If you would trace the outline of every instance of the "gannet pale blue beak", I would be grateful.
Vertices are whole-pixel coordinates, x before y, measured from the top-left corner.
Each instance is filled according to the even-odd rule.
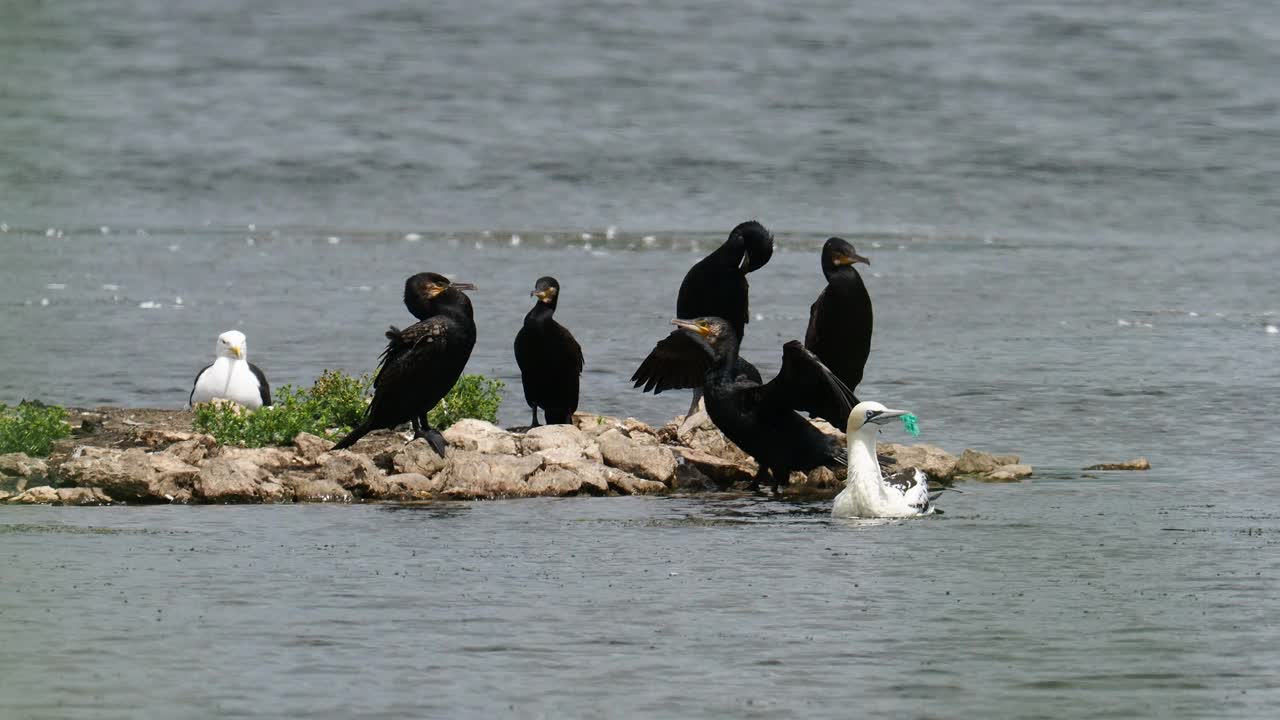
[[[887,409],[883,411],[873,411],[875,414],[868,418],[867,422],[883,425],[908,413],[908,411]]]

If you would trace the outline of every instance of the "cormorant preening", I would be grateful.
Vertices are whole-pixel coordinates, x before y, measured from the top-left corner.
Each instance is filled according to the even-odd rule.
[[[247,339],[241,331],[231,330],[221,334],[215,347],[215,360],[198,373],[188,400],[192,406],[218,399],[228,400],[254,410],[271,404],[269,384],[262,369],[247,360]]]
[[[869,354],[873,327],[873,315],[871,301],[862,279],[853,265],[860,262],[870,265],[870,260],[857,254],[852,245],[840,238],[832,237],[824,245],[821,256],[821,266],[828,283],[811,307],[809,323],[805,338],[805,347],[812,352],[851,390],[855,390],[862,379],[865,364]]]
[[[408,278],[405,289],[405,304],[420,321],[402,330],[392,327],[385,333],[389,343],[381,357],[374,383],[374,396],[363,422],[335,445],[335,449],[348,448],[371,430],[393,427],[407,421],[412,423],[415,437],[425,437],[438,454],[444,456],[445,444],[440,432],[428,426],[427,414],[452,388],[462,373],[476,340],[476,331],[471,303],[462,290],[475,289],[470,283],[453,282],[436,273],[421,273]]]
[[[558,303],[559,283],[555,278],[547,276],[538,279],[531,294],[538,299],[525,318],[523,327],[516,336],[514,346],[515,356],[520,369],[525,399],[532,411],[532,426],[538,426],[538,407],[543,408],[547,424],[571,424],[573,415],[578,405],[580,377],[584,363],[581,348],[571,333],[552,318]]]
[[[759,471],[755,479],[757,487],[768,471],[775,494],[793,470],[807,471],[819,466],[846,463],[846,453],[834,437],[824,434],[796,411],[801,410],[842,425],[851,411],[853,394],[810,352],[794,339],[783,346],[783,363],[777,377],[765,384],[739,376],[734,372],[740,343],[730,323],[720,318],[673,319],[678,329],[657,345],[646,361],[658,384],[687,381],[690,372],[703,372],[702,386],[708,415],[725,436],[758,461]]]
[[[745,325],[749,322],[748,283],[746,274],[763,267],[771,258],[774,246],[773,237],[765,227],[756,221],[747,221],[736,226],[725,241],[714,251],[694,265],[683,278],[677,298],[676,314],[678,318],[718,317],[728,321],[739,339],[744,337]],[[692,415],[696,409],[701,392],[696,384],[693,399],[688,414]],[[633,380],[640,379],[638,370]],[[760,375],[751,368],[758,380]]]

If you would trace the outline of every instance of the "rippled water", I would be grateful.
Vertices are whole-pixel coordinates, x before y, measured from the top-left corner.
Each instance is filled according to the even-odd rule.
[[[739,221],[754,216],[776,231],[780,252],[751,279],[753,312],[744,354],[772,373],[782,341],[800,336],[821,280],[816,251],[829,233],[844,235],[875,263],[865,275],[877,310],[874,349],[860,394],[915,411],[929,443],[1019,453],[1038,469],[1034,482],[947,494],[942,517],[890,525],[831,522],[824,506],[735,497],[571,500],[357,507],[0,509],[1,717],[496,716],[1267,717],[1279,701],[1277,518],[1266,490],[1277,474],[1268,441],[1280,413],[1275,246],[1280,178],[1280,21],[1275,3],[1011,5],[981,0],[783,7],[776,4],[470,3],[207,3],[136,0],[111,4],[11,2],[0,17],[0,400],[180,407],[218,332],[237,326],[274,384],[309,382],[321,369],[369,370],[388,324],[408,322],[398,296],[405,275],[428,268],[473,282],[480,337],[470,368],[509,382],[503,422],[525,422],[511,350],[535,277],[555,273],[564,286],[560,315],[586,349],[583,407],[660,422],[685,409],[685,394],[640,395],[625,380],[666,326],[682,272]],[[1151,473],[1101,476],[1078,467],[1144,454]]]

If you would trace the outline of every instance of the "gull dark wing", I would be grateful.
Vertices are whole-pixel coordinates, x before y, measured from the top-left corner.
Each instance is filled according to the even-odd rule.
[[[764,386],[762,403],[808,412],[811,417],[820,417],[838,428],[844,426],[853,407],[858,401],[851,390],[840,381],[816,356],[795,339],[784,345],[782,366],[777,376]]]
[[[665,390],[695,388],[701,388],[707,372],[712,366],[713,357],[710,348],[698,342],[682,331],[676,330],[659,342],[642,362],[631,378],[636,388],[643,387],[643,391],[658,394]]]
[[[250,370],[258,380],[261,400],[263,406],[270,406],[271,402],[270,389],[269,384],[262,370],[257,366],[252,363],[249,363]]]
[[[194,392],[198,383],[199,379],[205,371],[212,367],[213,364],[211,363],[200,370],[194,380],[192,389],[189,395],[189,406],[193,406],[193,402]]]

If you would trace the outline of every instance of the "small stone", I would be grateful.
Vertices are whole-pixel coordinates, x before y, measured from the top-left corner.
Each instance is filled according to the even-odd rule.
[[[280,494],[275,488],[263,487],[272,479],[268,472],[248,458],[223,456],[210,459],[202,465],[194,483],[193,496],[198,501],[208,503],[249,503],[262,501]]]
[[[1031,476],[1033,472],[1031,465],[1019,464],[1010,464],[999,467],[988,473],[978,476],[979,479],[990,482],[1016,482]]]
[[[174,443],[165,448],[163,452],[174,457],[183,462],[190,464],[198,464],[208,456],[216,447],[216,441],[212,436],[200,434]]]
[[[566,463],[578,460],[587,460],[601,463],[602,457],[594,438],[573,425],[544,425],[529,430],[520,441],[525,453],[538,453],[547,458],[549,462]]]
[[[620,494],[629,495],[636,495],[659,494],[667,491],[667,487],[665,483],[639,477],[612,467],[613,472],[608,477],[609,486]]]
[[[1003,465],[1014,464],[1018,461],[1016,457],[1010,462],[1005,458],[998,458],[990,453],[969,449],[965,449],[957,461],[955,468],[955,475],[975,475],[992,472]]]
[[[107,448],[84,447],[77,449],[75,457],[61,464],[58,477],[85,487],[97,487],[115,500],[149,502],[187,502],[191,496],[191,487],[200,469],[165,453],[147,453],[142,447],[123,450]]]
[[[303,460],[290,449],[278,447],[244,448],[233,446],[222,446],[212,454],[212,458],[226,458],[246,460],[257,466],[276,470],[295,467],[304,464]]]
[[[9,499],[9,502],[15,504],[55,504],[60,500],[57,491],[53,488],[49,486],[37,486],[29,489]]]
[[[57,500],[55,504],[73,506],[93,506],[108,505],[112,503],[112,499],[99,488],[91,488],[80,487],[76,488],[57,488]]]
[[[943,482],[950,481],[955,475],[957,458],[938,447],[930,445],[916,445],[910,446],[891,443],[879,443],[876,451],[894,458],[896,470],[911,467],[918,468],[934,479]]]
[[[329,502],[349,503],[354,499],[352,494],[336,482],[326,479],[321,480],[313,479],[309,474],[300,472],[291,472],[283,478],[284,485],[288,488],[296,502],[320,503]]]
[[[722,459],[698,449],[679,447],[671,447],[676,455],[682,459],[684,464],[694,467],[703,475],[720,487],[728,487],[741,482],[751,482],[757,471],[757,467],[754,462],[747,464]]]
[[[448,465],[441,473],[444,486],[441,494],[454,499],[466,499],[528,496],[528,478],[543,467],[543,460],[540,455],[517,456],[489,454],[463,450],[459,450],[450,454]]]
[[[425,439],[416,439],[400,448],[393,457],[392,468],[395,473],[416,473],[428,477],[432,477],[445,468],[447,462],[446,458],[439,456]]]
[[[345,488],[358,497],[379,497],[388,492],[385,476],[369,457],[346,450],[335,450],[325,454],[320,458],[319,466],[314,479],[332,481]]]
[[[1097,470],[1114,471],[1143,471],[1150,470],[1151,466],[1148,460],[1144,456],[1127,461],[1118,463],[1105,463],[1094,465],[1084,468],[1087,471]]]
[[[21,493],[32,481],[44,481],[48,476],[48,466],[45,460],[30,457],[23,453],[0,454],[0,488]]]
[[[389,488],[387,499],[406,500],[422,500],[432,498],[443,489],[443,479],[430,477],[417,473],[400,473],[387,476],[386,481]]]
[[[197,433],[173,430],[165,428],[142,427],[135,430],[133,435],[136,440],[151,449],[165,447],[172,444],[189,440],[196,437]]]

